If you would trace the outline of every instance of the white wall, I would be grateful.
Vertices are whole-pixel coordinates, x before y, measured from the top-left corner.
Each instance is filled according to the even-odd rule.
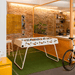
[[[0,0],[0,51],[1,49],[4,53],[3,57],[6,57],[6,0]]]

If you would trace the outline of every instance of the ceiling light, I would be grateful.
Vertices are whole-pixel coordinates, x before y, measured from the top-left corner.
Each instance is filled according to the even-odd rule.
[[[15,3],[9,3],[13,6],[17,6],[28,7],[34,7],[31,5],[27,5]]]
[[[39,9],[48,10],[60,11],[60,10],[49,8],[40,7],[36,7],[35,9]]]

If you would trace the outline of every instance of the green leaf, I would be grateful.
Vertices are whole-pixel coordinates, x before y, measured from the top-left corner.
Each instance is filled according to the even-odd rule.
[[[43,24],[43,26],[48,26],[45,24]]]
[[[42,24],[40,21],[39,24]]]

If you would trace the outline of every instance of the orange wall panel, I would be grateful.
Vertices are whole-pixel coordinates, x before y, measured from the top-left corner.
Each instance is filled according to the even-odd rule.
[[[21,33],[21,15],[8,14],[7,15],[7,34],[10,34]]]

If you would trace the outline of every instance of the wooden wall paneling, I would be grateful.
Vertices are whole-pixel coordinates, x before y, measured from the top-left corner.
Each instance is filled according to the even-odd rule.
[[[7,34],[9,34],[13,33],[13,14],[7,14]]]
[[[18,15],[14,15],[14,19],[17,23],[18,21]]]
[[[21,15],[15,15],[14,18],[15,22],[15,26],[14,33],[21,33]]]
[[[17,15],[16,27],[15,25],[16,28],[14,29],[18,32],[16,33],[21,33],[22,28],[21,27],[21,16]]]
[[[21,30],[21,15],[8,14],[7,15],[7,34],[12,34],[19,33],[23,32]]]
[[[21,33],[21,22],[17,22],[15,27],[16,33]]]
[[[14,15],[11,15],[7,14],[7,34],[11,34],[13,30],[12,28],[13,24],[12,25],[13,20],[12,16]]]
[[[13,27],[12,25],[13,32],[10,34],[14,34],[15,32],[15,17],[14,19],[15,15],[13,15],[13,23],[12,21]]]
[[[21,15],[18,15],[18,22],[21,22]]]

